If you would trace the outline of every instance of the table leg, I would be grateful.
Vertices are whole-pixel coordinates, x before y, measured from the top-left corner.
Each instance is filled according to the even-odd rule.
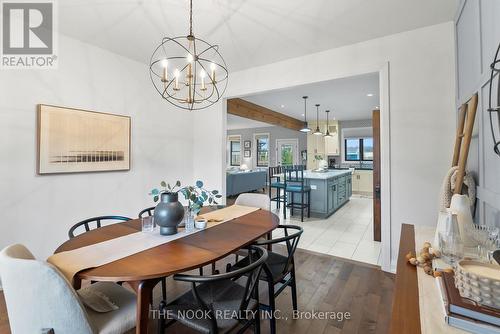
[[[148,334],[149,317],[150,305],[153,302],[152,297],[152,291],[160,279],[151,279],[153,280],[148,280],[133,282],[129,282],[129,283],[135,291],[137,295],[137,306],[136,330],[136,334]]]
[[[272,231],[266,234],[268,235],[266,236],[268,240],[272,240]],[[270,251],[272,251],[272,244],[268,244],[267,246],[267,250]]]

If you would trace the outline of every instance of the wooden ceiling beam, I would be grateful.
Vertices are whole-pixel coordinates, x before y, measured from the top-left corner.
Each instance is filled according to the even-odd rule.
[[[275,125],[294,130],[300,130],[304,125],[303,121],[297,119],[272,110],[267,108],[244,100],[239,98],[235,98],[227,100],[227,113],[230,114],[270,124]]]

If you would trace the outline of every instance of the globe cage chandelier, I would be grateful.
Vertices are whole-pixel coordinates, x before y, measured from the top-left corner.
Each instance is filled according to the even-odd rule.
[[[493,150],[496,155],[500,156],[500,139],[496,137],[495,133],[493,115],[495,113],[497,114],[498,128],[499,133],[500,131],[500,65],[500,43],[495,54],[494,59],[490,66],[491,70],[489,83],[488,106],[487,110],[489,113],[490,126],[493,143]],[[495,73],[497,76],[497,92],[496,101],[493,101],[493,91],[494,79]]]
[[[198,110],[206,108],[217,102],[223,95],[227,86],[228,78],[228,73],[226,64],[218,50],[218,45],[213,45],[193,35],[193,23],[192,0],[190,0],[190,21],[189,32],[188,36],[164,37],[161,43],[154,51],[150,60],[150,78],[155,88],[162,97],[174,106],[187,110]]]

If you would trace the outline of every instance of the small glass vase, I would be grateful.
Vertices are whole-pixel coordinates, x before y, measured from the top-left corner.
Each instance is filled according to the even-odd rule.
[[[196,215],[193,210],[188,209],[185,220],[185,231],[187,232],[191,232],[195,230],[195,219]]]
[[[462,240],[459,229],[456,215],[449,212],[446,221],[446,227],[444,232],[439,232],[439,247],[443,255],[445,262],[455,267],[457,263],[463,256],[463,245]]]

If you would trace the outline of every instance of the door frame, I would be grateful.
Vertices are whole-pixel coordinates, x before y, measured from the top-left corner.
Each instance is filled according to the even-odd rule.
[[[396,240],[399,233],[399,224],[393,230],[391,216],[391,154],[390,131],[390,61],[385,61],[345,68],[339,71],[334,70],[321,74],[323,75],[310,76],[300,80],[295,80],[293,84],[284,81],[275,85],[271,83],[262,88],[254,89],[261,86],[249,86],[246,91],[239,91],[232,95],[228,95],[223,98],[221,105],[221,118],[223,137],[224,139],[227,132],[227,99],[247,96],[277,90],[290,88],[296,86],[300,86],[365,74],[375,73],[379,73],[380,121],[381,147],[381,187],[383,190],[381,194],[381,265],[383,271],[395,273],[397,262],[397,253],[398,245],[394,244],[394,257],[392,256],[393,248],[392,250],[393,233]],[[221,184],[221,192],[226,193],[226,172],[225,168],[221,168],[220,172]],[[223,162],[226,158],[225,142],[221,142]]]
[[[278,155],[279,149],[279,145],[280,141],[287,142],[285,141],[294,142],[295,147],[296,149],[293,158],[293,164],[296,165],[298,164],[299,159],[299,155],[300,153],[298,149],[299,143],[297,138],[286,139],[282,138],[280,139],[276,139],[275,153],[276,161],[277,165],[279,161],[280,160]]]

